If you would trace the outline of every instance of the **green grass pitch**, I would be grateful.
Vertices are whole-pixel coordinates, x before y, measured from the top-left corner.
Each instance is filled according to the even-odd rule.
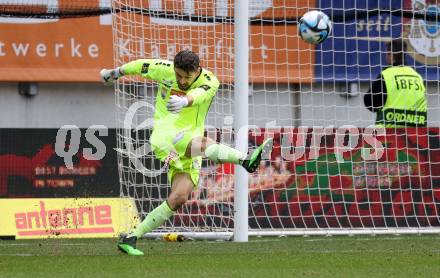
[[[132,277],[307,277],[440,277],[440,235],[411,236],[358,236],[258,238],[253,238],[247,243],[208,241],[167,242],[153,240],[140,240],[137,247],[145,252],[145,257],[132,257],[119,253],[116,248],[116,239],[66,239],[0,241],[0,277]]]

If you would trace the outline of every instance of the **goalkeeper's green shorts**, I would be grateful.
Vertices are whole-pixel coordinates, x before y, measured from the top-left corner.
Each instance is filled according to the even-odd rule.
[[[176,173],[186,173],[190,175],[195,187],[198,185],[199,175],[202,159],[200,156],[192,158],[185,156],[186,150],[191,141],[194,137],[198,137],[201,135],[196,135],[190,131],[183,130],[179,132],[162,130],[158,131],[153,129],[150,139],[153,151],[156,157],[168,167],[168,179],[171,185],[173,178]]]

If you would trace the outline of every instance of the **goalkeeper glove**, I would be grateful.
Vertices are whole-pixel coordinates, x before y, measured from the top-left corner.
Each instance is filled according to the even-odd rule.
[[[113,85],[114,81],[116,81],[122,75],[119,69],[119,66],[118,68],[109,70],[107,69],[102,69],[100,73],[101,79],[104,84],[104,85],[108,86]]]
[[[182,97],[175,95],[171,95],[169,100],[166,106],[169,112],[174,113],[179,113],[181,110],[183,108],[187,106],[188,106],[188,100],[186,97]]]

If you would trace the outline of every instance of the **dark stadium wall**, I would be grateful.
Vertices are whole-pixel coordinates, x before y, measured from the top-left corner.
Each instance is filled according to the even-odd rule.
[[[99,145],[85,137],[85,129],[78,130],[77,139],[73,140],[72,132],[67,132],[65,137],[57,138],[58,129],[50,128],[0,128],[0,197],[15,198],[51,198],[56,197],[60,198],[69,197],[75,198],[98,197],[119,197],[119,184],[116,153],[114,149],[116,145],[115,129],[109,129],[106,136],[101,136],[97,131],[93,134],[103,143]],[[90,151],[93,155],[100,151],[105,155],[101,157],[92,157],[86,154]],[[70,160],[71,164],[66,164],[66,157]]]

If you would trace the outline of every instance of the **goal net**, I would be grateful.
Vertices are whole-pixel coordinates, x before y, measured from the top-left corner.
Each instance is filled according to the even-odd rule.
[[[101,0],[97,1],[85,0],[9,0],[0,0],[0,17],[12,17],[10,18],[18,17],[35,18],[46,19],[59,18],[82,17],[99,15],[111,13],[111,0]]]
[[[249,175],[249,230],[251,235],[367,233],[420,233],[439,232],[440,189],[439,84],[440,27],[438,19],[440,2],[427,0],[389,1],[367,0],[347,1],[277,0],[249,1],[250,46],[249,77],[249,144],[251,149],[269,137],[274,137],[274,146],[255,174]],[[206,125],[206,135],[224,144],[234,145],[234,117],[239,111],[234,111],[234,41],[234,0],[129,0],[114,0],[113,5],[113,26],[115,67],[139,58],[161,58],[171,60],[178,51],[187,48],[199,54],[203,66],[216,74],[222,83],[210,110]],[[147,80],[124,76],[116,86],[118,160],[122,196],[134,197],[142,218],[167,198],[170,188],[161,164],[153,156],[149,144],[157,85]],[[364,96],[387,63],[387,41],[398,40],[406,46],[405,63],[418,71],[424,79],[428,108],[427,128],[410,127],[375,129],[376,114],[365,108]],[[172,219],[155,232],[171,231],[207,235],[230,235],[234,226],[234,166],[217,164],[204,160],[201,166],[200,181],[187,204],[178,211]],[[324,11],[333,20],[333,31],[328,39],[316,46],[305,43],[298,35],[298,19],[307,11],[315,9]]]

